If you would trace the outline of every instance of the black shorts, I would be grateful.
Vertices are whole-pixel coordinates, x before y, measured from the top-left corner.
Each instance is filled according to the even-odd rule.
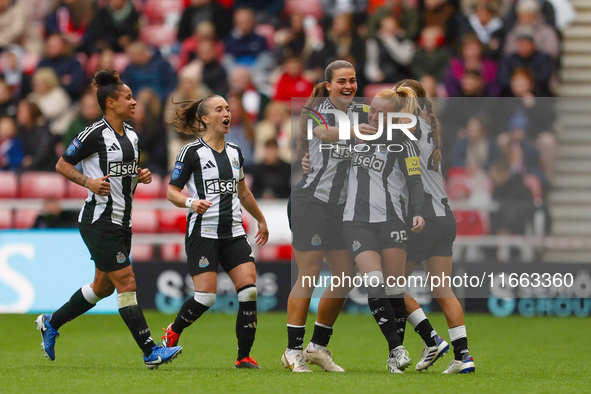
[[[92,224],[79,223],[79,231],[89,251],[97,269],[103,272],[108,272],[120,270],[130,265],[130,258],[132,234],[131,227],[125,227],[105,221],[98,221]]]
[[[288,215],[290,227],[292,234],[292,245],[296,250],[305,251],[313,251],[342,250],[346,249],[346,245],[343,235],[343,219],[344,204],[336,206],[331,206],[314,198],[307,198],[300,194],[292,193],[288,203]]]
[[[418,234],[411,233],[409,239],[407,251],[408,251],[407,260],[419,264],[423,261],[431,257],[438,256],[452,256],[452,249],[453,243],[456,237],[456,232],[457,228],[456,221],[454,216],[446,216],[444,217],[433,217],[425,218],[426,223],[422,232]]]
[[[221,239],[213,239],[193,236],[186,239],[185,245],[189,270],[191,276],[206,272],[218,272],[218,263],[227,272],[244,263],[251,262],[255,262],[254,255],[246,236],[241,236],[233,238]]]
[[[400,220],[377,223],[371,223],[350,221],[344,222],[344,236],[347,243],[347,247],[353,257],[354,258],[361,253],[365,251],[374,251],[378,253],[385,249],[396,248],[406,249],[406,245],[409,231],[407,225]]]

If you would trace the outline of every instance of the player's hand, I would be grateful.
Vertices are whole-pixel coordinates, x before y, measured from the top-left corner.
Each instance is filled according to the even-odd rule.
[[[267,224],[264,220],[263,222],[257,222],[258,226],[258,231],[256,235],[255,236],[255,241],[257,245],[261,246],[266,244],[268,240],[269,234],[268,227],[267,229]]]
[[[368,124],[363,123],[358,125],[358,130],[361,135],[374,135],[377,133],[378,129]]]
[[[138,182],[140,183],[147,184],[151,183],[152,179],[152,175],[149,169],[146,169],[138,168]]]
[[[421,233],[425,226],[425,222],[424,218],[419,216],[415,216],[414,218],[413,216],[413,226],[410,230],[414,233]]]
[[[311,170],[311,166],[310,157],[309,153],[306,153],[302,159],[301,161],[301,165],[304,173],[309,174]]]
[[[211,206],[212,204],[213,203],[207,200],[194,200],[191,205],[191,209],[199,214],[204,214]]]
[[[87,187],[94,193],[101,196],[108,196],[110,192],[110,183],[107,181],[110,176],[110,174],[101,178],[93,179],[87,179]]]

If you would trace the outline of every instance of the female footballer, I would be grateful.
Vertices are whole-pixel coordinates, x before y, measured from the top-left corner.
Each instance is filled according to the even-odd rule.
[[[230,108],[225,99],[217,94],[197,101],[182,102],[173,117],[172,123],[180,132],[197,135],[198,139],[184,147],[178,155],[166,196],[177,207],[188,208],[185,244],[189,269],[195,287],[195,295],[183,304],[174,322],[169,325],[163,338],[163,346],[176,346],[182,332],[214,304],[216,298],[218,265],[222,266],[233,282],[237,291],[239,304],[236,326],[236,333],[238,341],[238,353],[234,368],[259,369],[259,364],[249,355],[255,338],[257,322],[257,305],[256,272],[254,256],[242,223],[241,204],[255,219],[259,228],[255,238],[257,245],[265,245],[269,235],[265,219],[244,180],[243,165],[244,160],[239,147],[226,141],[226,135],[229,131],[231,118]],[[186,185],[191,197],[187,198],[181,191]]]

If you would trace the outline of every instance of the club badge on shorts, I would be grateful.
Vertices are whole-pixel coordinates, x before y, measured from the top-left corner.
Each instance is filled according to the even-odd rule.
[[[116,258],[117,263],[121,264],[125,262],[126,261],[126,257],[125,257],[124,253],[120,252],[118,252]]]
[[[204,268],[208,266],[209,264],[209,263],[208,259],[204,256],[202,256],[199,261],[199,266],[200,268]]]

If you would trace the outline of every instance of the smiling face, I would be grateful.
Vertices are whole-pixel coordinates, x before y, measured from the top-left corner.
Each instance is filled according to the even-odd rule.
[[[338,102],[347,105],[352,101],[357,91],[357,83],[355,70],[351,68],[342,68],[333,71],[333,75],[331,81],[326,83],[327,90],[329,91],[329,97],[336,98]]]
[[[230,127],[231,118],[230,107],[224,98],[217,96],[212,98],[211,98],[205,103],[207,107],[207,113],[200,119],[208,126],[208,130],[212,130],[217,133],[227,134]]]
[[[134,118],[136,102],[133,97],[131,89],[126,85],[124,83],[118,91],[118,95],[116,99],[112,98],[107,98],[107,109],[114,111],[117,116],[124,121],[130,120]]]
[[[381,114],[383,121],[382,125],[386,124],[387,113],[392,111],[394,106],[392,98],[387,98],[377,97],[372,100],[368,116],[369,125],[373,127],[378,128],[379,124],[379,118]]]

